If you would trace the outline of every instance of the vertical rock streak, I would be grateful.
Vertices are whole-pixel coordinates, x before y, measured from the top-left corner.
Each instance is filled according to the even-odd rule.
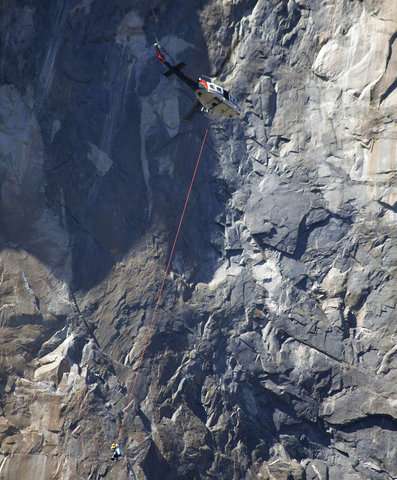
[[[38,77],[38,91],[40,92],[37,96],[38,100],[37,107],[40,110],[51,89],[54,77],[55,69],[55,64],[59,50],[63,40],[64,27],[69,13],[66,0],[56,0],[55,11],[55,18],[53,23],[53,27],[50,38],[48,43],[48,47],[40,73]]]

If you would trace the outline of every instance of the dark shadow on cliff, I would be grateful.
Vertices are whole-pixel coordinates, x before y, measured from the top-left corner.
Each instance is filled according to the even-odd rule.
[[[160,83],[162,68],[152,57],[150,45],[155,33],[160,37],[174,35],[193,45],[177,57],[189,63],[188,70],[192,76],[208,72],[209,63],[197,13],[203,2],[197,1],[176,9],[171,2],[161,5],[154,20],[148,2],[119,1],[115,2],[94,2],[88,15],[79,10],[70,11],[60,33],[56,32],[58,52],[54,60],[51,87],[43,93],[43,85],[37,87],[43,99],[36,111],[45,141],[46,204],[53,211],[68,233],[73,260],[73,291],[87,291],[102,281],[114,266],[150,231],[155,232],[158,224],[171,244],[186,190],[190,180],[202,133],[208,122],[201,114],[189,123],[182,123],[176,135],[170,134],[161,118],[155,121],[152,136],[142,138],[142,99]],[[208,147],[205,152],[177,250],[178,259],[174,266],[179,272],[197,280],[209,279],[219,254],[211,239],[215,217],[221,211],[223,198],[219,198],[213,176],[214,157]],[[115,41],[118,26],[132,8],[145,20],[144,28],[147,43],[141,58],[134,57],[129,48]],[[55,33],[48,27],[59,13],[55,5],[39,6],[43,17],[36,47],[41,53],[40,63],[44,63],[53,46]],[[189,109],[189,103],[195,99],[192,91],[188,100],[185,93],[178,98],[181,111]],[[25,248],[45,262],[45,244],[31,250],[28,243]],[[162,171],[160,164],[166,155],[173,170],[172,174]],[[173,81],[163,81],[162,88],[170,89],[179,95]],[[132,32],[130,41],[141,42],[143,32]],[[148,166],[142,161],[142,150],[146,147]]]

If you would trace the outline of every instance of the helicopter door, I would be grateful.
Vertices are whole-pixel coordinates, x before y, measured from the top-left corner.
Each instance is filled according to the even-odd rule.
[[[208,91],[212,92],[217,93],[223,96],[223,88],[216,85],[212,83],[208,83]]]

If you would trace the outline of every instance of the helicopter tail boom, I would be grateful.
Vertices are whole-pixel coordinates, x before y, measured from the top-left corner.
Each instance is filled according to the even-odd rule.
[[[173,68],[169,68],[164,74],[164,76],[169,77],[174,74],[175,74],[175,70],[179,71],[183,69],[186,65],[184,62],[182,62],[174,66],[171,67]]]

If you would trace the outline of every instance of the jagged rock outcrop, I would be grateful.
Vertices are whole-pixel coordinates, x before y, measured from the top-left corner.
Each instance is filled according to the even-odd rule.
[[[393,0],[234,0],[172,1],[93,0],[7,0],[0,5],[0,327],[0,479],[153,479],[382,480],[397,478],[396,300],[397,284],[397,164],[396,67],[397,5]],[[190,73],[216,76],[240,101],[244,112],[240,120],[216,121],[199,114],[190,123],[183,120],[193,99],[184,86],[163,77],[150,46],[157,37],[174,59],[187,61]],[[155,305],[183,200],[204,130],[208,126],[209,138],[177,250],[158,310]],[[116,439],[124,452],[119,462],[110,461],[110,443]]]

